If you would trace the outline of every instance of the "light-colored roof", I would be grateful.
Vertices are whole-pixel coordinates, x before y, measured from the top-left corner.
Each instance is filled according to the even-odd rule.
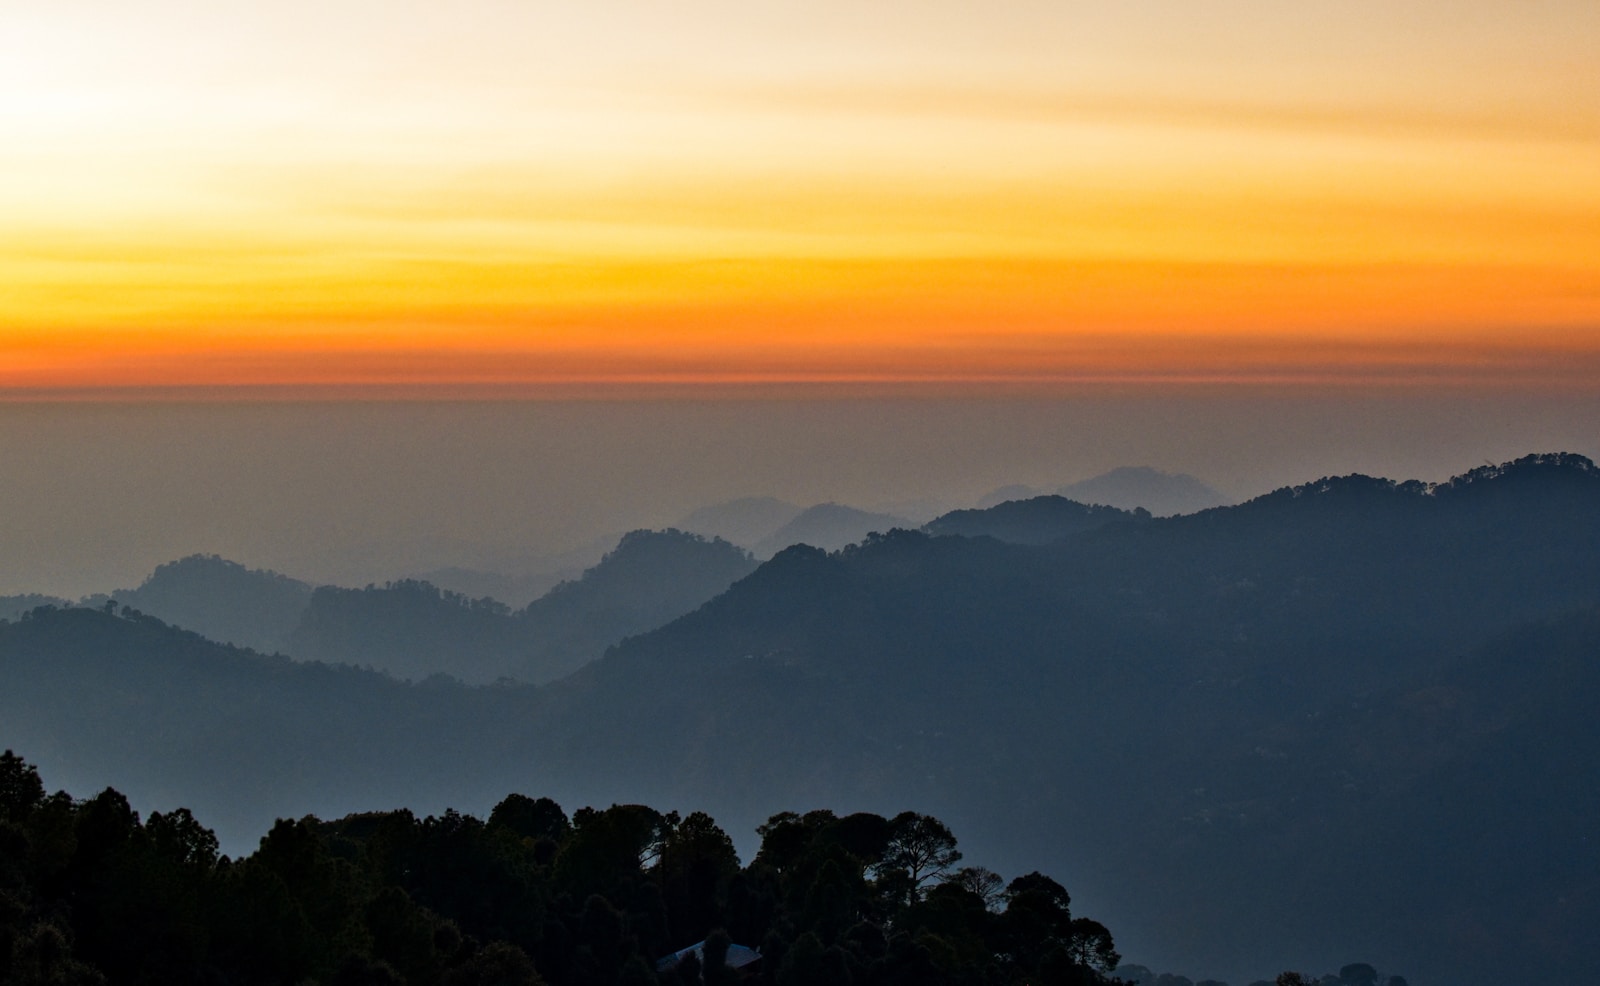
[[[729,944],[725,963],[728,968],[740,969],[759,961],[763,957],[757,950],[738,944]],[[703,961],[703,948],[706,942],[702,941],[661,958],[657,963],[657,971],[663,971],[674,967],[691,953],[695,954],[697,958]]]

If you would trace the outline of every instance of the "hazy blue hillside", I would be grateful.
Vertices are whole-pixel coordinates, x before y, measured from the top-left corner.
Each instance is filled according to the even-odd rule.
[[[636,531],[623,537],[614,550],[576,580],[564,582],[516,613],[493,599],[471,599],[413,579],[359,590],[324,587],[317,590],[288,647],[295,657],[378,668],[412,680],[443,672],[470,683],[487,683],[503,677],[537,683],[568,674],[626,636],[654,628],[702,604],[756,567],[747,553],[725,542],[671,530],[663,532]]]
[[[270,653],[284,648],[311,599],[312,585],[271,571],[252,569],[214,555],[194,555],[159,566],[139,587],[111,592],[110,599],[217,640]],[[85,602],[94,606],[99,600],[92,598]]]
[[[1600,913],[1600,848],[1593,833],[1600,818],[1600,736],[1592,715],[1600,698],[1600,607],[1520,625],[1416,681],[1258,733],[1262,747],[1214,770],[1208,805],[1212,844],[1201,846],[1216,870],[1261,859],[1258,818],[1277,829],[1276,844],[1266,850],[1301,881],[1301,893],[1274,895],[1288,906],[1315,894],[1366,901],[1360,923],[1371,940],[1388,934],[1387,946],[1400,963],[1433,952],[1452,956],[1453,975],[1484,980],[1496,969],[1502,982],[1585,982],[1593,962],[1590,931]],[[1317,915],[1301,905],[1292,922],[1302,940],[1318,932]]]
[[[1110,506],[1126,510],[1143,509],[1158,517],[1185,514],[1229,504],[1231,500],[1196,477],[1181,473],[1171,473],[1145,466],[1120,467],[1088,479],[1047,490],[1020,484],[1013,484],[993,490],[979,499],[976,505],[979,509],[987,509],[1008,501],[1029,499],[1052,494],[1085,504]]]
[[[1044,549],[898,533],[836,555],[792,548],[697,613],[627,645],[557,689],[545,740],[575,752],[580,771],[606,771],[624,785],[730,803],[916,803],[953,820],[999,854],[1058,844],[1079,884],[1121,928],[1162,930],[1141,941],[1167,966],[1235,972],[1270,927],[1282,948],[1335,964],[1335,941],[1389,964],[1481,983],[1516,974],[1536,943],[1529,928],[1504,944],[1477,947],[1475,964],[1457,960],[1461,920],[1490,920],[1500,906],[1470,865],[1440,878],[1424,855],[1374,854],[1367,825],[1336,819],[1282,775],[1301,776],[1307,764],[1282,750],[1281,737],[1341,711],[1443,674],[1480,640],[1600,601],[1600,473],[1578,458],[1535,457],[1436,487],[1350,477],[1289,489],[1233,510],[1098,529]],[[1394,772],[1383,795],[1362,804],[1372,818],[1407,816],[1413,841],[1481,813],[1482,788],[1441,801],[1425,779]],[[1600,736],[1583,718],[1566,719],[1561,757],[1548,767],[1556,791],[1587,783]],[[1540,747],[1509,733],[1451,747],[1452,771],[1471,778],[1484,758],[1514,756],[1494,743],[1519,743],[1524,757]],[[1560,896],[1581,874],[1546,865],[1522,874],[1518,894]],[[1448,892],[1454,929],[1397,920]],[[1319,768],[1313,783],[1334,799],[1349,794],[1354,762]],[[1522,653],[1501,651],[1505,671],[1542,660],[1536,640]],[[1361,755],[1391,766],[1382,749],[1335,744],[1333,760]],[[1542,722],[1536,701],[1526,712],[1529,729]],[[1518,824],[1537,832],[1547,823],[1531,815]],[[600,711],[630,708],[620,724]],[[1600,647],[1583,617],[1577,630]]]
[[[0,596],[0,619],[13,620],[20,618],[23,614],[42,606],[70,606],[70,601],[57,597],[35,593]]]
[[[1083,503],[1108,505],[1130,510],[1142,508],[1157,516],[1167,516],[1192,513],[1230,503],[1229,499],[1194,476],[1180,473],[1176,474],[1141,466],[1137,467],[1120,467],[1102,475],[1061,487],[1057,494]]]
[[[990,491],[979,498],[976,502],[976,509],[982,510],[1015,500],[1026,500],[1046,495],[1052,495],[1045,490],[1024,484],[1009,484]]]
[[[824,503],[807,508],[775,532],[752,547],[757,557],[767,558],[790,546],[803,544],[827,550],[835,550],[859,541],[869,533],[916,526],[903,518],[892,515],[866,511],[834,503]]]
[[[38,763],[55,782],[73,791],[95,791],[112,784],[146,807],[188,806],[214,826],[233,853],[249,848],[275,817],[360,810],[373,804],[473,804],[483,777],[472,765],[504,761],[504,706],[518,696],[520,715],[530,706],[511,689],[471,691],[457,685],[411,686],[375,672],[292,661],[220,645],[146,616],[119,618],[97,610],[78,608],[43,613],[0,626],[0,720],[7,745]]]
[[[1354,954],[1425,983],[1580,982],[1588,972],[1587,929],[1600,921],[1600,860],[1593,847],[1600,734],[1589,714],[1600,691],[1600,470],[1577,456],[1535,456],[1434,486],[1357,477],[1329,478],[1200,515],[1108,524],[1042,547],[899,531],[837,553],[788,549],[705,605],[545,688],[405,685],[380,676],[262,659],[148,622],[74,609],[0,627],[0,740],[82,790],[117,776],[133,796],[201,807],[236,839],[260,831],[271,813],[350,811],[351,802],[485,808],[513,789],[569,804],[628,802],[704,807],[735,832],[785,808],[931,812],[961,831],[969,859],[1005,872],[1032,865],[1065,875],[1079,900],[1114,928],[1129,960],[1245,983],[1294,964],[1333,969]]]
[[[582,573],[581,567],[565,572],[544,572],[514,575],[452,566],[415,573],[409,578],[431,584],[445,591],[457,593],[470,599],[492,598],[514,608],[520,608],[547,592],[566,578],[579,577]]]
[[[301,659],[376,668],[402,678],[417,679],[445,673],[467,682],[490,682],[506,673],[523,645],[508,606],[490,598],[472,599],[414,579],[360,589],[319,586],[288,642],[288,652]]]
[[[926,533],[937,536],[990,537],[1018,544],[1046,544],[1114,522],[1148,519],[1148,513],[1137,513],[1106,506],[1089,506],[1058,496],[1042,496],[1029,499],[1007,501],[986,509],[956,510],[934,519],[922,528]]]
[[[514,615],[528,649],[510,674],[519,680],[546,681],[572,672],[627,636],[653,629],[700,606],[755,569],[756,563],[747,552],[727,542],[669,529],[661,532],[636,531],[624,536],[613,551],[576,581],[564,582]]]
[[[677,526],[681,529],[708,537],[719,537],[737,545],[750,548],[772,535],[802,512],[803,507],[769,496],[757,497],[745,497],[697,509],[682,520]]]

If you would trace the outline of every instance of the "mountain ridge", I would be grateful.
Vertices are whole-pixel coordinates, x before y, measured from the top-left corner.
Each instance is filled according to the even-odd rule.
[[[414,579],[357,589],[319,588],[290,640],[290,652],[312,659],[380,667],[406,678],[445,672],[473,684],[505,678],[540,683],[566,675],[628,635],[649,630],[692,609],[756,567],[749,554],[727,542],[669,529],[629,532],[596,564],[576,579],[560,582],[542,597],[515,611],[491,598],[473,600]]]
[[[929,811],[964,832],[973,857],[1003,870],[1023,856],[1048,862],[1115,928],[1130,958],[1170,968],[1210,969],[1244,981],[1262,973],[1261,928],[1281,947],[1327,967],[1353,951],[1429,982],[1570,981],[1588,967],[1577,946],[1541,949],[1532,927],[1499,925],[1498,936],[1463,936],[1516,906],[1582,942],[1577,930],[1600,918],[1599,861],[1578,837],[1600,812],[1589,791],[1600,735],[1583,710],[1599,696],[1600,474],[1586,458],[1533,455],[1434,485],[1357,476],[1326,478],[1199,514],[1104,524],[1040,545],[889,530],[836,552],[792,546],[689,613],[611,648],[605,656],[552,685],[468,688],[294,665],[216,662],[189,694],[175,673],[155,682],[103,671],[114,642],[136,664],[137,639],[206,660],[202,644],[163,644],[167,632],[84,610],[0,626],[0,718],[54,762],[141,735],[161,749],[143,764],[121,747],[100,753],[133,771],[144,788],[228,783],[245,752],[264,759],[267,787],[236,796],[229,823],[293,795],[311,811],[352,782],[383,804],[448,762],[453,773],[415,800],[472,808],[511,789],[547,794],[566,804],[624,800],[704,806],[731,827],[752,827],[776,810],[824,803],[842,810]],[[48,626],[70,618],[110,635],[99,647],[49,648]],[[202,749],[215,776],[162,780]],[[1461,833],[1459,848],[1428,848],[1430,833]],[[184,720],[232,702],[248,715],[202,714],[192,730]],[[224,685],[227,668],[246,668],[255,684]],[[1502,860],[1474,859],[1496,844],[1517,847]],[[1538,778],[1537,797],[1518,794],[1522,778]]]

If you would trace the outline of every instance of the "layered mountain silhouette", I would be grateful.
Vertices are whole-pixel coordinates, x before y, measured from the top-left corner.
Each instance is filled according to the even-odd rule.
[[[86,598],[85,604],[95,608],[109,600],[195,631],[211,639],[269,653],[283,649],[305,611],[313,591],[312,585],[271,571],[252,569],[214,555],[194,555],[159,566],[138,588],[118,590],[106,596]]]
[[[1013,543],[1043,545],[1115,522],[1133,522],[1149,519],[1149,513],[1142,510],[1134,512],[1103,506],[1088,506],[1060,496],[1047,495],[1033,498],[1006,501],[990,508],[953,511],[931,521],[922,528],[927,533],[940,536],[989,537]]]
[[[60,597],[36,593],[24,593],[14,595],[0,596],[0,619],[13,620],[20,618],[23,614],[43,606],[54,606],[58,607],[71,605],[70,601]]]
[[[1062,487],[1057,491],[1060,495],[1085,503],[1114,506],[1126,509],[1144,509],[1157,516],[1166,516],[1191,513],[1230,503],[1226,497],[1191,475],[1168,473],[1148,467],[1120,467],[1104,474]]]
[[[838,810],[929,811],[962,833],[967,858],[1003,872],[1037,865],[1057,875],[1112,928],[1129,960],[1247,982],[1294,964],[1331,968],[1354,953],[1425,983],[1578,982],[1589,974],[1588,930],[1600,921],[1599,793],[1600,734],[1591,717],[1600,684],[1600,470],[1578,455],[1536,455],[1432,485],[1353,476],[1320,480],[1232,506],[1166,519],[1048,502],[971,520],[973,534],[889,531],[838,552],[792,546],[689,614],[621,644],[552,685],[475,688],[257,656],[136,615],[48,608],[0,627],[0,739],[74,791],[113,783],[149,807],[191,806],[236,845],[248,843],[276,817],[392,804],[484,810],[510,790],[549,795],[566,805],[636,802],[704,806],[731,832],[747,832],[774,811],[825,804]]]
[[[414,581],[426,582],[444,591],[456,593],[471,599],[488,598],[502,602],[513,608],[520,608],[543,595],[563,581],[582,576],[583,568],[560,572],[544,572],[521,574],[510,574],[451,566],[416,573],[409,578]]]
[[[1097,476],[1048,491],[1022,485],[1011,485],[994,490],[979,500],[978,508],[988,508],[1012,500],[1024,500],[1051,493],[1085,504],[1110,506],[1128,510],[1143,509],[1158,517],[1192,513],[1230,503],[1229,499],[1191,475],[1169,473],[1149,467],[1135,466],[1118,468]]]
[[[826,550],[835,550],[860,541],[870,533],[915,526],[899,516],[862,510],[835,503],[824,503],[807,508],[770,535],[755,544],[752,549],[757,557],[767,558],[788,547],[802,544]]]
[[[768,558],[787,547],[801,543],[833,551],[861,540],[870,533],[919,526],[911,517],[930,518],[945,512],[931,499],[914,500],[870,510],[829,502],[805,508],[773,497],[744,497],[696,510],[679,523],[679,528],[709,537],[719,537],[753,551],[758,558]]]
[[[444,673],[464,681],[484,682],[507,676],[520,659],[522,636],[508,606],[490,598],[472,599],[419,580],[402,580],[362,589],[319,586],[290,639],[287,651],[301,659],[376,668],[401,678],[418,679]]]
[[[637,531],[624,536],[615,549],[578,579],[562,583],[518,612],[491,598],[473,599],[413,579],[360,589],[318,588],[288,643],[288,653],[307,659],[374,667],[408,679],[444,672],[467,682],[483,683],[505,678],[540,683],[570,673],[628,635],[655,628],[699,606],[756,567],[748,554],[728,543],[670,529],[664,532]]]
[[[798,516],[805,508],[770,496],[740,498],[722,503],[697,509],[682,520],[677,526],[681,529],[708,537],[717,537],[747,548],[762,542]]]
[[[302,659],[376,668],[406,679],[441,674],[480,684],[507,677],[539,683],[567,674],[624,637],[657,627],[699,606],[756,566],[751,556],[726,542],[672,530],[628,533],[600,562],[574,579],[562,581],[517,611],[495,598],[470,596],[416,578],[356,589],[312,585],[271,571],[251,569],[213,555],[194,555],[158,567],[138,588],[87,597],[78,604],[87,608],[126,607],[217,641]],[[14,619],[42,605],[69,606],[69,601],[37,593],[0,597],[0,619]],[[472,573],[459,573],[467,584]]]

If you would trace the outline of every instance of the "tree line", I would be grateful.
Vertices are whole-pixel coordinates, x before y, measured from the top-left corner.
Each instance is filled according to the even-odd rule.
[[[701,986],[724,986],[741,981],[778,986],[965,986],[1110,983],[1119,958],[1107,928],[1071,912],[1069,894],[1057,881],[1037,872],[1006,881],[986,869],[963,866],[955,837],[939,819],[920,814],[780,813],[759,828],[760,850],[742,866],[730,838],[710,817],[621,804],[567,814],[553,800],[510,794],[483,820],[453,811],[421,818],[406,810],[277,821],[251,856],[235,860],[221,854],[216,836],[184,808],[141,816],[112,788],[84,801],[46,790],[35,768],[9,750],[0,756],[0,982],[11,984],[328,984],[332,986]],[[760,959],[735,968],[729,950]]]

